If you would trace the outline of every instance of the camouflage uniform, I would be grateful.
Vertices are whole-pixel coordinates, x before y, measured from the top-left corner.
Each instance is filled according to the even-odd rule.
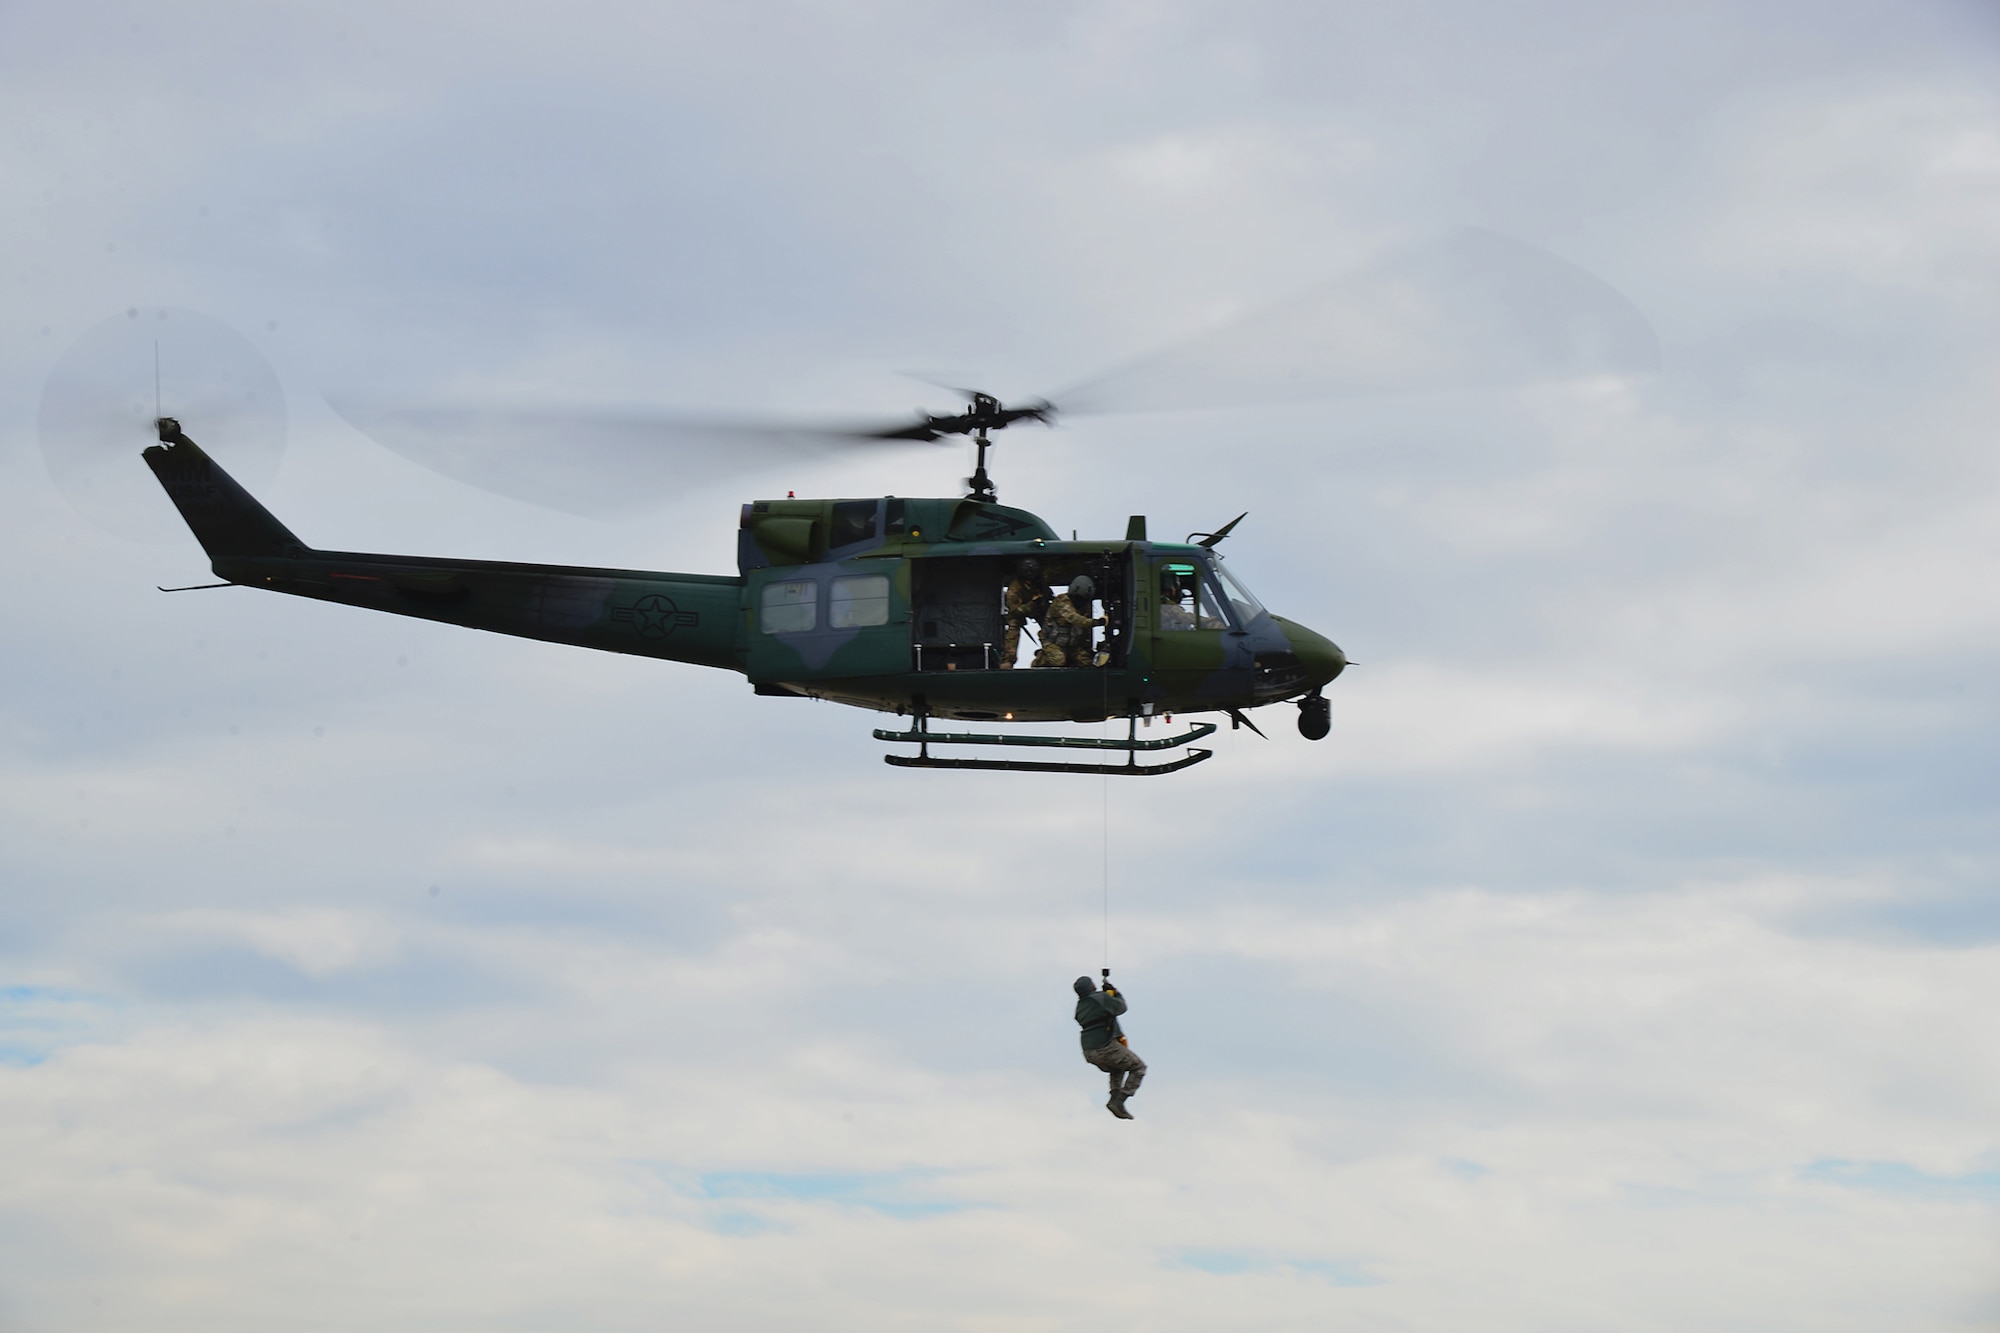
[[[1137,1092],[1148,1067],[1127,1045],[1121,1042],[1115,1042],[1082,1053],[1087,1062],[1107,1073],[1109,1077],[1109,1090],[1112,1095],[1129,1097]]]
[[[1048,598],[1048,588],[1017,577],[1007,585],[1004,596],[1006,621],[1000,664],[1003,669],[1012,669],[1016,663],[1022,630],[1031,620],[1040,626],[1046,613]]]
[[[1043,646],[1033,659],[1033,666],[1090,666],[1095,659],[1091,644],[1093,626],[1104,623],[1103,617],[1092,618],[1077,608],[1069,592],[1056,596],[1050,604],[1043,628]]]
[[[1073,987],[1079,997],[1074,1017],[1079,1024],[1083,1059],[1108,1074],[1111,1100],[1107,1107],[1121,1118],[1131,1118],[1123,1110],[1124,1100],[1137,1092],[1147,1070],[1146,1064],[1126,1044],[1117,1018],[1129,1008],[1121,993],[1107,981],[1102,991],[1094,989],[1089,977],[1079,977]]]

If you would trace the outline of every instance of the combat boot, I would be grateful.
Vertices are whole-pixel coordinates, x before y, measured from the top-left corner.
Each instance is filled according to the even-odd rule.
[[[1106,1104],[1107,1108],[1115,1117],[1125,1120],[1135,1119],[1130,1112],[1125,1109],[1127,1094],[1120,1092],[1112,1094]]]

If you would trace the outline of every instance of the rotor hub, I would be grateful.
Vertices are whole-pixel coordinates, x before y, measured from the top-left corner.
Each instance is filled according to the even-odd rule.
[[[967,411],[949,416],[924,415],[917,425],[871,433],[873,438],[936,441],[948,435],[971,435],[977,450],[974,474],[966,480],[968,499],[985,502],[994,502],[998,495],[986,466],[986,451],[991,446],[990,432],[1004,429],[1015,422],[1029,420],[1049,425],[1054,417],[1054,406],[1046,401],[1023,407],[1007,407],[996,397],[982,391],[966,390],[970,402]]]

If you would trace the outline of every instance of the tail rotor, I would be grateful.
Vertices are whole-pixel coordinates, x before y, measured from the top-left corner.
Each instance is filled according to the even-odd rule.
[[[176,307],[133,309],[88,328],[62,355],[44,382],[38,418],[39,443],[51,480],[69,504],[93,524],[121,538],[148,543],[185,541],[185,529],[139,457],[158,438],[159,422],[169,415],[186,421],[201,434],[205,447],[249,487],[263,487],[274,477],[285,446],[287,415],[282,387],[269,361],[253,343],[223,321],[196,311]]]

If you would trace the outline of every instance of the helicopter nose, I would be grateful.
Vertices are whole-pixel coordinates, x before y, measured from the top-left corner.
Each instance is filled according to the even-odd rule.
[[[1327,684],[1340,675],[1348,664],[1348,660],[1340,648],[1329,639],[1297,623],[1276,617],[1301,665],[1315,689]]]

